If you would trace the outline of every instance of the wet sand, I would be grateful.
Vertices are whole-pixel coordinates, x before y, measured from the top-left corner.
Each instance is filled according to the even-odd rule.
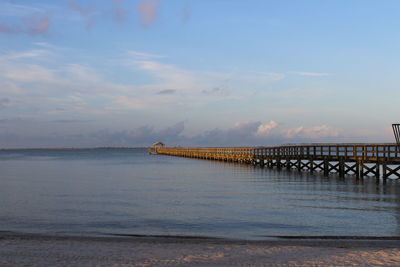
[[[199,238],[135,237],[65,237],[13,234],[0,234],[0,266],[142,266],[400,266],[400,240],[360,240],[348,239],[344,240],[336,239],[312,240],[308,239],[253,241]]]

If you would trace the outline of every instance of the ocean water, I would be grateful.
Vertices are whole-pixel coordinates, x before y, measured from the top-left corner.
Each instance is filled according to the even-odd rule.
[[[277,236],[400,236],[400,181],[389,180],[386,184],[377,184],[375,178],[356,179],[352,177],[341,179],[335,176],[325,177],[319,174],[284,170],[280,171],[244,165],[158,155],[148,155],[145,149],[91,149],[85,150],[26,150],[0,151],[0,231],[62,235],[102,236],[107,235],[148,235],[199,236],[250,239],[260,239]]]

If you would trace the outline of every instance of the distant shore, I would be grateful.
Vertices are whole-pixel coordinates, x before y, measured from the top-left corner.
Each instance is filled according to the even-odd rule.
[[[111,149],[109,150],[116,149],[140,149],[146,149],[149,147],[53,147],[49,148],[0,148],[0,151],[6,151],[25,150],[92,150]]]
[[[335,266],[397,266],[400,261],[400,240],[326,239],[266,240],[254,241],[190,237],[186,238],[172,237],[79,237],[31,235],[8,233],[0,233],[0,266],[30,265],[34,264],[55,266],[64,265],[99,265],[103,266],[116,265],[149,266],[186,266],[190,265],[229,266],[261,266],[265,265],[294,266],[308,266],[312,265]]]

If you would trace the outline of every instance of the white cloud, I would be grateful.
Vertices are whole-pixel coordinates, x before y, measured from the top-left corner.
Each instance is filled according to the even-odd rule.
[[[193,72],[182,69],[170,64],[166,64],[159,62],[151,60],[144,60],[138,61],[137,59],[134,63],[137,70],[145,71],[153,77],[154,81],[146,85],[145,88],[156,91],[170,89],[185,91],[189,91],[198,90],[204,85],[205,80],[197,76]]]
[[[294,74],[302,76],[320,77],[328,76],[332,76],[333,75],[329,73],[325,73],[311,72],[291,72],[289,73]]]
[[[14,96],[23,95],[25,91],[21,87],[18,83],[11,81],[3,79],[0,79],[0,94],[4,96]],[[0,76],[1,78],[1,74]]]
[[[319,87],[313,87],[309,88],[305,87],[307,88],[286,88],[285,90],[270,92],[270,96],[274,96],[279,98],[280,99],[298,99],[296,100],[302,99],[300,100],[304,102],[307,101],[314,101],[329,93],[329,90],[325,88]]]
[[[317,139],[325,137],[338,137],[339,135],[339,130],[326,125],[320,125],[318,126],[314,126],[310,127],[300,126],[293,128],[285,130],[285,134],[286,138],[292,139],[293,138],[300,138]]]
[[[166,58],[166,56],[164,56],[148,53],[141,52],[133,50],[129,50],[128,52],[127,50],[127,54],[136,58],[140,59],[144,59],[159,58]]]
[[[114,99],[112,106],[106,107],[110,110],[141,110],[149,108],[154,105],[155,105],[154,100],[156,100],[155,98],[147,97],[130,97],[123,95],[119,95],[112,98]]]
[[[236,91],[236,95],[244,95],[249,94],[249,90],[262,89],[267,85],[284,79],[285,75],[280,73],[266,72],[215,72],[196,70],[190,70],[178,67],[176,65],[164,63],[159,60],[162,56],[144,53],[136,51],[130,51],[131,59],[127,64],[132,67],[134,72],[142,71],[153,77],[153,82],[147,84],[143,89],[157,91],[171,89],[186,93],[197,96],[198,101],[207,96],[218,97],[234,97],[230,91]],[[215,88],[218,88],[219,92],[216,92]]]
[[[281,73],[269,72],[253,72],[251,73],[247,73],[239,74],[237,78],[241,80],[250,81],[261,83],[268,83],[282,80],[286,77],[285,74]]]
[[[32,50],[20,52],[16,52],[8,53],[5,57],[5,59],[11,60],[18,59],[33,59],[46,60],[53,56],[53,53],[48,50],[44,49],[34,49]]]
[[[285,128],[272,119],[269,123],[263,123],[260,121],[248,121],[238,122],[233,125],[233,127],[226,129],[218,129],[209,130],[197,135],[193,135],[190,140],[193,143],[198,145],[227,146],[257,146],[278,145],[287,143],[306,142],[319,142],[328,138],[331,140],[340,139],[339,130],[326,125],[307,127],[301,126],[293,128]]]
[[[53,49],[36,49],[18,52],[12,52],[4,54],[0,56],[0,92],[2,96],[17,98],[21,106],[25,110],[32,110],[48,114],[56,114],[64,112],[75,112],[79,114],[85,113],[90,114],[112,112],[103,110],[104,106],[112,102],[114,94],[121,94],[130,90],[130,86],[111,82],[102,75],[95,69],[90,66],[75,63],[69,64],[59,55],[54,53]],[[80,101],[76,101],[76,96],[79,96]]]
[[[5,97],[18,94],[28,106],[38,105],[42,101],[41,110],[52,105],[47,112],[58,113],[68,110],[73,110],[82,112],[86,109],[92,113],[101,111],[106,112],[128,112],[132,110],[161,110],[200,106],[211,102],[244,99],[252,96],[252,91],[247,89],[259,87],[261,91],[266,84],[273,83],[283,79],[284,75],[266,72],[260,73],[251,72],[241,73],[211,72],[185,69],[172,64],[161,62],[162,56],[135,51],[130,51],[131,56],[127,70],[131,71],[135,75],[146,74],[150,79],[143,83],[137,83],[125,84],[112,81],[93,65],[77,63],[70,63],[67,58],[62,56],[62,51],[49,45],[39,43],[40,49],[15,52],[15,51],[0,55],[0,84],[5,86],[0,89]],[[78,104],[74,102],[56,101],[56,99],[64,100],[71,96],[79,94],[84,103]],[[62,110],[57,109],[57,105],[62,106]],[[261,128],[259,134],[267,130]],[[127,67],[125,64],[118,67]]]
[[[37,64],[13,64],[15,65],[4,66],[0,66],[3,72],[1,75],[5,78],[13,81],[22,82],[29,82],[52,83],[58,83],[59,79],[56,77],[56,73],[55,71]]]
[[[69,76],[71,81],[84,83],[85,84],[97,84],[105,81],[104,80],[103,78],[96,70],[89,66],[80,64],[69,64],[65,66],[64,70],[68,75]]]
[[[259,126],[256,133],[257,136],[264,136],[270,133],[274,128],[278,127],[279,124],[276,122],[272,120],[269,123],[265,124],[263,124],[259,125]]]
[[[150,125],[136,126],[128,126],[126,130],[112,130],[104,129],[90,130],[84,133],[81,132],[82,122],[87,121],[87,117],[78,119],[64,118],[53,120],[34,119],[27,117],[28,120],[19,118],[11,120],[0,119],[0,123],[3,121],[9,126],[9,136],[5,136],[0,133],[0,145],[5,146],[35,146],[39,147],[60,146],[146,146],[157,140],[164,141],[169,145],[192,146],[264,146],[279,145],[287,143],[305,142],[312,143],[319,142],[327,137],[331,140],[341,139],[337,130],[325,125],[309,127],[300,126],[288,129],[281,126],[272,120],[268,123],[263,123],[260,121],[245,121],[235,123],[231,128],[223,129],[208,129],[202,132],[189,136],[185,135],[186,123],[182,121],[174,124],[166,125],[161,128]],[[54,123],[57,123],[57,129],[51,133],[42,132],[41,129],[54,127]],[[69,124],[63,128],[58,124],[65,123]],[[27,127],[30,130],[24,131],[19,130]],[[79,96],[76,101],[80,101]],[[64,129],[68,129],[67,134]]]
[[[30,6],[26,5],[17,4],[8,2],[1,2],[0,5],[0,16],[25,17],[24,16],[30,15],[33,13],[42,13],[44,10],[40,8]]]

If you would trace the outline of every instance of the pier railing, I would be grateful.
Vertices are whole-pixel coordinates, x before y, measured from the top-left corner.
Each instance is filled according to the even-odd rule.
[[[354,161],[361,160],[365,162],[400,162],[400,150],[396,144],[312,144],[308,145],[292,145],[273,147],[258,147],[254,148],[254,158],[274,158],[278,157],[287,158],[295,158],[300,157],[303,159],[317,159],[324,160],[322,159],[337,160],[341,159],[344,160],[352,160]]]
[[[393,177],[400,178],[400,148],[395,144],[313,144],[289,145],[265,147],[202,147],[192,148],[166,147],[150,148],[149,152],[166,155],[205,159],[245,163],[270,167],[285,168],[290,169],[295,168],[299,170],[322,171],[327,175],[332,172],[336,172],[341,176],[348,174],[353,174],[358,177],[372,175],[378,178],[383,174],[383,178]]]

